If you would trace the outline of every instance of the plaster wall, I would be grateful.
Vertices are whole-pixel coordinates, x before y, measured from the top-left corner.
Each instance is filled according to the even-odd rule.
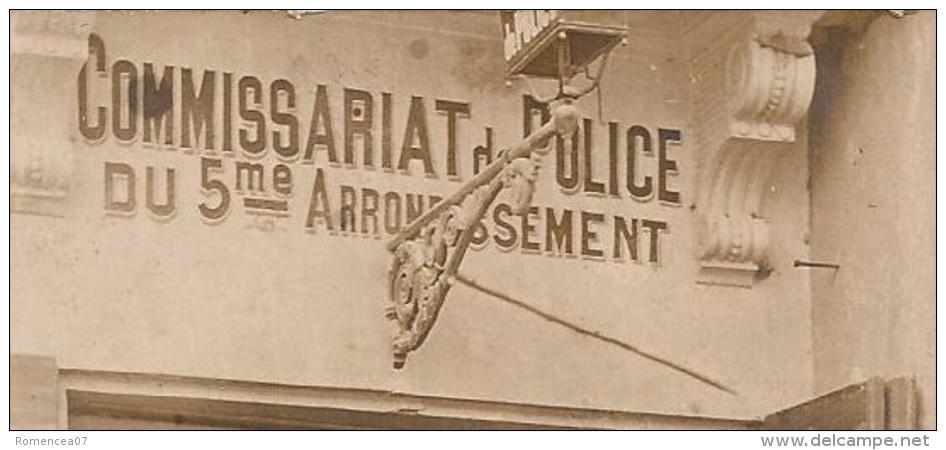
[[[433,111],[434,98],[470,102],[471,114],[462,121],[458,139],[462,178],[469,179],[471,147],[482,144],[486,125],[495,129],[494,149],[512,145],[522,136],[522,96],[548,85],[505,84],[497,15],[482,13],[327,13],[294,20],[280,13],[196,12],[130,13],[98,12],[92,30],[105,41],[109,67],[121,58],[143,65],[188,67],[198,74],[205,70],[257,76],[264,84],[281,77],[295,84],[304,146],[316,84],[328,85],[337,140],[341,143],[343,87],[367,90],[378,102],[382,92],[393,93],[394,143],[399,150],[410,96],[424,96],[437,177],[425,177],[416,162],[406,174],[329,165],[322,152],[313,165],[290,163],[295,181],[288,218],[262,219],[243,213],[237,197],[229,217],[213,225],[201,219],[196,206],[213,199],[200,191],[201,156],[219,157],[229,166],[235,159],[217,153],[148,145],[141,142],[121,143],[112,136],[91,143],[78,133],[76,72],[62,73],[27,60],[13,69],[13,152],[31,136],[43,135],[70,151],[70,191],[58,217],[14,213],[12,220],[11,351],[52,356],[66,369],[113,370],[321,386],[359,387],[417,394],[563,406],[722,417],[757,417],[808,398],[813,389],[809,273],[792,268],[791,262],[808,254],[807,162],[804,144],[785,154],[767,192],[766,208],[773,232],[772,274],[751,289],[696,285],[696,219],[689,208],[696,198],[698,149],[691,141],[689,64],[682,50],[680,16],[675,13],[628,12],[631,45],[616,50],[603,85],[599,121],[594,95],[578,104],[594,124],[595,179],[606,180],[607,121],[645,126],[655,137],[659,128],[680,130],[683,140],[669,151],[679,168],[667,183],[682,195],[679,206],[615,197],[564,193],[554,182],[555,155],[546,158],[534,204],[665,221],[669,230],[661,236],[659,264],[499,251],[494,244],[469,255],[462,270],[471,277],[550,312],[707,374],[734,388],[739,395],[726,394],[636,356],[557,327],[459,285],[452,292],[429,339],[400,372],[391,369],[389,331],[383,317],[390,257],[383,247],[386,238],[305,230],[306,212],[317,168],[324,169],[330,201],[337,203],[339,185],[447,195],[461,184],[443,177],[445,119]],[[122,162],[137,170],[139,207],[132,216],[109,215],[104,207],[105,162]],[[146,166],[176,169],[178,212],[169,220],[156,220],[143,207]],[[107,101],[109,84],[97,79],[90,88],[96,105]],[[918,251],[928,236],[901,232]],[[611,227],[600,225],[601,245],[609,251]],[[657,159],[646,156],[643,169],[654,173]],[[911,159],[911,167],[931,174],[933,169]],[[263,161],[269,167],[278,162],[270,149]],[[232,183],[233,168],[225,168],[226,183]]]
[[[859,32],[833,32],[818,50],[818,86],[810,115],[811,145],[811,244],[813,260],[838,263],[840,270],[812,270],[812,312],[816,393],[823,393],[872,376],[889,377],[915,377],[919,391],[920,426],[935,429],[935,69],[935,13],[926,11],[897,20],[883,14]]]

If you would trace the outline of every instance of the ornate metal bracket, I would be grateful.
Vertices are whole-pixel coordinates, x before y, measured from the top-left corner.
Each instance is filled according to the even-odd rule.
[[[551,139],[556,135],[567,138],[572,136],[578,125],[578,112],[570,98],[564,98],[552,105],[552,119],[514,148],[506,151],[493,163],[453,194],[404,228],[386,247],[395,254],[390,272],[389,301],[385,314],[395,327],[392,348],[395,368],[403,368],[408,353],[415,350],[424,342],[437,318],[478,225],[499,193],[506,187],[511,188],[514,199],[514,213],[521,214],[528,211],[534,191],[540,160],[549,152]]]

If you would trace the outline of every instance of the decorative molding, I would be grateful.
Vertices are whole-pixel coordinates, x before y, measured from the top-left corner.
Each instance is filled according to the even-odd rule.
[[[62,111],[34,111],[34,105],[23,99],[44,98],[54,94],[50,90],[51,83],[61,86],[75,85],[77,73],[88,56],[88,39],[96,12],[84,11],[16,11],[11,13],[11,88],[15,95],[11,103],[12,125],[10,167],[11,212],[57,216],[63,216],[63,206],[67,199],[72,171],[72,146],[74,129],[73,108],[67,107],[72,103],[64,103]]]
[[[279,405],[286,408],[309,408],[333,411],[374,412],[409,418],[419,416],[402,411],[422,411],[424,417],[465,420],[467,428],[474,421],[511,425],[520,430],[523,424],[561,428],[612,429],[757,429],[764,424],[759,418],[718,418],[590,408],[553,406],[502,400],[473,399],[460,397],[434,396],[388,389],[288,384],[269,381],[228,379],[134,372],[122,372],[63,367],[59,372],[59,388],[61,404],[85,409],[90,403],[74,404],[67,402],[66,392],[80,393],[90,400],[94,393],[155,399],[180,397],[205,401],[220,401],[236,406],[241,404],[250,407],[235,417],[245,418],[247,413],[256,414],[261,405]],[[287,428],[299,429],[300,422],[280,413],[277,420],[287,420]],[[64,429],[68,422],[63,414],[61,424]],[[62,414],[70,408],[62,407]]]
[[[770,234],[769,225],[762,213],[763,202],[774,164],[780,154],[791,149],[796,139],[796,125],[805,116],[813,95],[815,78],[815,57],[807,39],[812,24],[821,14],[816,12],[768,12],[729,13],[714,17],[700,17],[698,23],[689,29],[685,39],[691,52],[693,67],[695,135],[702,155],[700,193],[697,205],[699,233],[697,255],[700,262],[699,283],[750,287],[760,271],[766,270]],[[714,36],[708,45],[707,36]]]
[[[71,153],[59,140],[18,137],[15,142],[10,158],[11,165],[10,169],[11,211],[56,216],[62,215],[60,209],[68,194],[72,168]]]

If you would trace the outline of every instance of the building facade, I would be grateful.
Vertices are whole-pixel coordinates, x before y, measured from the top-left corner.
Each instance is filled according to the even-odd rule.
[[[399,369],[392,368],[390,304],[392,254],[385,245],[415,219],[455,193],[549,119],[542,100],[555,92],[554,82],[505,75],[509,48],[498,12],[194,12],[16,11],[11,23],[11,375],[13,428],[792,428],[810,418],[816,427],[935,428],[935,13],[788,11],[625,11],[588,13],[582,20],[626,26],[626,43],[611,50],[598,90],[574,103],[581,115],[577,135],[548,144],[529,207],[517,216],[511,194],[502,192],[486,213],[460,270],[466,278],[592,333],[581,333],[463,284],[452,287],[426,340]],[[816,419],[842,404],[847,423]],[[641,352],[726,386],[722,390]]]

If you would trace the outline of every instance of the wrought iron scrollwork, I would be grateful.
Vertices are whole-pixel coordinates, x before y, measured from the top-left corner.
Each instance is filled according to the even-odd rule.
[[[452,277],[462,255],[462,251],[458,252],[463,236],[476,228],[480,218],[477,214],[486,204],[489,186],[483,186],[467,196],[462,205],[454,205],[440,215],[416,236],[400,244],[394,251],[395,255],[391,270],[390,295],[391,303],[388,307],[386,316],[395,323],[396,327],[392,345],[396,368],[402,367],[406,359],[406,354],[420,346],[428,334],[439,312],[448,291],[453,281]]]
[[[514,213],[521,214],[527,212],[531,204],[541,159],[549,150],[549,144],[554,135],[570,138],[577,128],[578,114],[570,98],[559,100],[552,110],[552,120],[512,149],[453,194],[403,229],[387,247],[394,253],[389,282],[389,302],[384,316],[392,322],[394,330],[392,344],[395,368],[402,368],[406,361],[407,354],[419,348],[431,331],[478,225],[501,190],[507,186],[511,189],[514,199]]]

